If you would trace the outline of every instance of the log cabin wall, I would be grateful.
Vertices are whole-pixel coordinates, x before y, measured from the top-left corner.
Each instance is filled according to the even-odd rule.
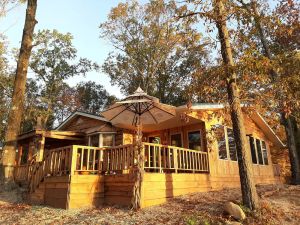
[[[213,139],[210,144],[209,147],[210,179],[211,183],[213,189],[219,189],[227,187],[239,187],[240,185],[239,175],[238,162],[227,159],[219,159],[219,154],[218,143],[216,139]],[[255,138],[265,141],[267,149],[268,165],[252,164],[253,171],[253,175],[256,183],[275,183],[279,181],[274,175],[273,165],[271,157],[271,153],[270,149],[275,147],[273,144],[266,136],[263,132],[255,123],[250,117],[244,115],[245,126],[247,134],[251,134]],[[210,133],[211,126],[216,124],[220,124],[220,120],[213,120],[206,123],[206,129],[207,133]],[[250,145],[248,141],[248,150],[249,158],[251,161],[251,156]],[[230,125],[227,126],[230,127]]]

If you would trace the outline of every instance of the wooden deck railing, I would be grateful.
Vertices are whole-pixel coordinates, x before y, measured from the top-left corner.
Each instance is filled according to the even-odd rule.
[[[134,167],[134,152],[133,145],[122,145],[124,146],[120,146],[106,149],[102,152],[104,153],[103,166],[102,171],[109,173],[109,172],[129,170],[133,165]]]
[[[127,171],[135,165],[136,161],[135,161],[133,145],[126,145],[109,148],[101,148],[86,146],[72,145],[48,151],[43,161],[35,163],[32,165],[17,166],[15,172],[15,179],[21,181],[29,181],[29,188],[31,192],[35,190],[43,179],[48,176],[56,176],[80,174],[101,174]],[[145,161],[144,166],[145,171],[150,172],[164,172],[168,173],[193,172],[209,172],[208,158],[208,154],[205,152],[170,146],[148,143],[143,143],[143,152]]]
[[[30,164],[27,164],[23,165],[15,166],[14,173],[14,178],[16,182],[24,182],[28,181],[31,175],[32,166]]]
[[[78,173],[76,174],[86,173],[84,172],[91,173],[100,173],[103,169],[103,154],[104,148],[85,146],[74,145],[72,149],[72,157],[71,162],[72,160],[71,167],[71,174]]]
[[[30,178],[29,179],[29,191],[32,192],[36,189],[42,180],[47,176],[55,176],[66,175],[70,173],[71,163],[72,146],[67,146],[65,147],[59,148],[51,150],[50,151],[46,153],[45,158],[44,160],[40,162],[36,162],[32,167],[32,173]]]
[[[148,143],[143,143],[144,147],[145,161],[145,165],[144,167],[146,171],[151,172],[176,172],[174,173],[183,172],[209,172],[208,156],[207,152],[198,151],[189,149],[172,146]]]

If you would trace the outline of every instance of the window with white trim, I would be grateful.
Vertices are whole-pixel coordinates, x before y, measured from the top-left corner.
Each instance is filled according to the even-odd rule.
[[[219,155],[219,159],[229,159],[233,161],[237,161],[236,147],[233,130],[230,128],[226,127],[222,125],[215,125],[213,129],[214,129],[215,134],[218,144]]]
[[[91,135],[90,135],[88,140],[89,146],[98,147],[111,147],[115,145],[115,133],[99,133]]]

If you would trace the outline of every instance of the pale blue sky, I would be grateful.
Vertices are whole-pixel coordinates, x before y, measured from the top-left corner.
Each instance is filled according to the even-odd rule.
[[[70,32],[74,37],[73,43],[78,51],[78,56],[88,58],[100,64],[102,64],[107,56],[109,51],[113,50],[108,41],[99,38],[100,30],[98,27],[101,22],[105,21],[110,9],[118,4],[121,0],[38,0],[37,16],[38,23],[35,30],[42,29],[56,29],[63,33]],[[26,5],[23,4],[10,11],[6,17],[0,19],[0,32],[5,34],[7,36],[9,43],[9,48],[16,47],[20,48],[20,44],[24,22]],[[85,77],[74,77],[67,82],[71,85],[74,85],[80,81],[86,80],[91,80],[101,84],[112,94],[116,95],[118,97],[122,97],[119,87],[111,86],[109,77],[102,73],[91,72]]]

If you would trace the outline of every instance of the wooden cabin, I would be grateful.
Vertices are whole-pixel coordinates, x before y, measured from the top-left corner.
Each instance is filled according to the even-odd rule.
[[[18,152],[16,161],[15,180],[27,184],[29,188],[29,199],[33,202],[66,209],[83,207],[100,206],[104,204],[127,206],[131,205],[132,190],[134,182],[133,170],[136,163],[134,152],[135,127],[118,124],[112,124],[100,115],[93,115],[81,112],[75,112],[53,131],[45,131],[37,130],[18,136]],[[142,208],[163,203],[172,197],[195,192],[203,192],[222,189],[228,187],[240,187],[238,166],[233,133],[230,123],[225,118],[229,116],[222,105],[216,104],[196,104],[189,108],[182,106],[176,108],[176,116],[160,124],[146,125],[142,127],[143,134],[144,176],[142,184]],[[257,111],[244,108],[244,118],[248,142],[248,153],[252,161],[252,171],[256,184],[271,184],[281,182],[278,166],[273,164],[271,158],[272,149],[281,149],[285,146]]]

